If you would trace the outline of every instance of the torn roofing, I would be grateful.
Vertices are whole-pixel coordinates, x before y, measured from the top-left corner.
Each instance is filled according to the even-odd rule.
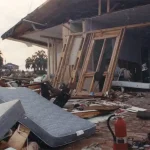
[[[73,20],[95,16],[98,14],[98,0],[48,0],[42,5],[30,14],[28,15],[19,22],[13,27],[1,36],[3,40],[4,39],[9,38],[9,37],[18,39],[17,38],[24,34],[28,31],[32,31],[34,27],[32,26],[31,22],[27,22],[27,20],[30,21],[36,22],[41,24],[43,25],[36,25],[36,28],[41,29],[49,28],[55,26],[69,21],[70,19]],[[149,3],[149,0],[123,0],[111,0],[111,5],[115,4],[116,3],[121,3],[123,8],[131,7],[144,4]],[[103,1],[102,5],[106,4],[106,0],[103,0]]]

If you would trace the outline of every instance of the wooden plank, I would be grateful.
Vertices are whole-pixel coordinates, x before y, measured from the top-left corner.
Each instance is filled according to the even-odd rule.
[[[101,40],[107,38],[114,38],[118,35],[113,34],[115,35],[107,35],[103,37],[97,37],[93,39],[95,40]]]
[[[95,117],[101,115],[101,112],[96,110],[92,110],[94,111],[83,111],[73,112],[71,113],[81,118],[90,118]]]
[[[29,135],[30,131],[28,128],[20,124],[12,136],[9,140],[8,142],[8,146],[14,148],[18,150],[21,150],[23,147]]]
[[[67,44],[64,44],[62,50],[61,57],[60,58],[59,65],[55,74],[55,77],[53,81],[53,86],[57,86],[56,85],[58,78],[59,72],[60,72],[63,61],[63,58],[65,54],[66,46]],[[69,42],[69,38],[68,37],[67,43]]]
[[[103,47],[102,48],[99,58],[96,70],[96,72],[98,72],[102,61],[105,50],[106,46],[106,39],[104,39]],[[94,84],[95,80],[94,82],[94,75],[90,86],[90,92],[93,92]],[[95,74],[95,73],[94,72],[94,74]]]
[[[97,106],[99,105],[95,106],[93,106],[85,107],[84,110],[93,110],[102,111],[100,112],[105,111],[114,111],[120,108],[119,106],[113,106],[109,105],[111,106],[107,105],[109,106],[105,105]]]
[[[101,15],[102,13],[102,0],[98,0],[98,15]]]
[[[110,37],[115,37],[119,35],[120,34],[120,30],[115,30],[113,31],[103,31],[105,32],[101,31],[96,33],[94,33],[94,39],[102,39]]]
[[[107,0],[107,13],[111,12],[110,11],[110,0]]]
[[[126,29],[125,28],[121,30],[121,35],[119,45],[118,46],[118,50],[117,48],[116,53],[114,59],[111,61],[115,63],[113,64],[111,72],[112,76],[111,74],[110,78],[108,82],[108,86],[106,90],[108,91],[111,87],[112,82],[115,70],[118,60],[119,54],[123,41]]]
[[[135,28],[139,28],[146,27],[150,26],[150,22],[145,22],[147,23],[136,24],[123,26],[110,28],[104,29],[103,29],[99,30],[101,29],[97,30],[85,32],[88,34],[89,33],[96,33],[101,31],[102,32],[108,31],[106,32],[117,30],[121,30],[123,28],[130,29]],[[78,33],[78,34],[82,35],[82,32]],[[75,35],[75,33],[71,33],[73,34],[69,34],[71,35]]]
[[[71,51],[74,38],[74,36],[72,36],[69,43],[68,42],[68,47],[64,57],[64,62],[62,66],[59,78],[58,82],[60,82],[58,83],[62,82],[65,72],[67,65],[69,61],[69,58]]]
[[[59,83],[62,82],[63,82],[64,74],[65,76],[66,68],[67,66],[69,61],[70,55],[72,49],[73,43],[75,36],[73,36],[72,35],[71,40],[68,46],[68,49],[64,58],[64,62],[62,67],[58,81]]]
[[[93,72],[88,72],[84,74],[85,79],[86,78],[93,77],[94,73],[95,74],[94,70]]]
[[[62,51],[62,53],[59,64],[58,69],[57,69],[53,83],[53,86],[56,87],[57,87],[57,86],[59,82],[60,78],[64,63],[65,63],[65,57],[68,51],[68,49],[70,45],[71,39],[72,41],[72,36],[69,36],[68,41],[67,39],[67,44],[64,44]]]
[[[93,31],[89,31],[86,33],[96,33],[101,31],[102,32],[108,31],[106,32],[117,30],[121,30],[123,28],[129,29],[136,28],[140,28],[150,26],[150,22],[148,22],[146,23],[136,24],[123,26],[110,28],[98,30]]]
[[[79,99],[92,98],[98,98],[103,96],[102,92],[96,93],[95,92],[93,96],[89,95],[89,93],[84,91],[85,92],[81,91],[83,92],[78,92],[77,95],[72,96],[71,98],[74,99]]]
[[[88,39],[89,35],[85,34],[86,35],[82,35],[84,36],[82,40],[84,41],[82,42],[81,43],[81,48],[79,49],[82,49],[78,51],[77,59],[76,60],[75,64],[73,68],[73,72],[74,74],[73,78],[71,78],[69,83],[74,83],[76,80],[77,72],[79,68],[79,64],[80,66],[82,56],[85,51],[85,49],[86,45],[87,47],[86,42],[88,42]]]
[[[49,39],[47,39],[47,43],[48,47],[47,52],[48,56],[47,65],[47,70],[48,80],[50,80],[50,73],[51,69],[50,62],[50,43]]]
[[[91,73],[87,72],[86,73],[88,65],[90,58],[93,48],[95,40],[94,42],[94,39],[92,45],[93,43],[93,45],[86,57],[85,62],[83,65],[83,67],[81,75],[82,75],[80,81],[79,79],[79,83],[77,85],[77,94],[78,96],[79,91],[80,93],[82,88],[86,77],[92,77],[92,81],[91,83],[89,92],[93,92],[94,82],[94,77],[95,71]],[[105,32],[101,33],[103,32],[96,33],[92,36],[96,37],[100,37],[98,38],[101,39],[105,39],[104,42],[105,40],[105,43],[103,43],[104,45],[103,44],[101,55],[100,55],[96,70],[96,73],[100,67],[101,62],[103,57],[104,51],[105,50],[106,38],[110,38],[115,37],[120,34],[119,30],[115,30],[110,32]]]
[[[55,42],[52,38],[51,42],[52,40],[52,45],[51,43],[52,47],[51,45],[52,51],[52,59],[51,57],[52,61],[52,74],[56,73],[55,72],[54,66],[55,64],[55,59],[54,61],[55,57],[55,54],[54,56],[55,50]]]
[[[56,74],[57,66],[57,44],[58,44],[56,40],[54,40],[54,59],[55,65],[54,63],[55,72]]]
[[[120,50],[124,36],[125,32],[125,29],[122,29],[120,33],[120,37],[119,35],[118,38],[117,37],[113,52],[110,63],[109,67],[107,72],[108,72],[106,76],[105,83],[104,81],[104,86],[102,92],[102,93],[106,93],[110,89],[113,78],[114,73],[115,69],[117,63]]]
[[[93,33],[91,36],[91,40],[89,44],[89,47],[87,49],[87,53],[85,57],[85,62],[84,60],[83,66],[81,71],[79,80],[77,86],[76,91],[77,89],[77,94],[79,91],[80,93],[83,85],[84,79],[84,75],[86,72],[90,58],[90,56],[92,52],[94,46]]]
[[[80,92],[81,95],[81,89],[82,89],[85,78],[86,77],[91,77],[93,74],[93,78],[91,83],[89,92],[93,92],[94,84],[94,76],[95,72],[93,73],[94,72],[90,73],[86,73],[86,68],[88,66],[84,66],[85,68],[84,68],[85,70],[81,70],[84,71],[85,71],[84,73],[82,72],[82,76],[77,86],[77,94],[78,96]],[[98,37],[99,35],[99,39],[105,39],[105,43],[106,42],[106,38],[118,37],[116,36],[120,35],[120,31],[117,29],[118,30],[110,31],[110,33],[106,30],[104,33],[100,32],[99,32],[93,35],[96,36]],[[103,56],[105,48],[106,45],[103,45],[102,55],[100,56],[99,61],[97,65],[96,72],[97,72],[100,67],[100,66]],[[90,61],[88,60],[86,59],[86,61]],[[85,62],[87,63],[86,65],[89,63]],[[101,36],[103,37],[100,37]],[[91,53],[90,54],[91,56]]]

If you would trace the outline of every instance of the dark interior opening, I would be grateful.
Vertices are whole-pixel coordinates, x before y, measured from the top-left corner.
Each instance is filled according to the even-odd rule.
[[[146,27],[144,28],[140,28],[128,29],[125,35],[124,39],[120,52],[118,60],[118,64],[117,64],[114,76],[114,80],[125,81],[139,82],[146,83],[150,83],[150,27]]]

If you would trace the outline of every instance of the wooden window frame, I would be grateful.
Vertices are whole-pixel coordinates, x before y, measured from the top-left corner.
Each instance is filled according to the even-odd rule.
[[[95,72],[99,71],[100,66],[103,58],[103,55],[105,51],[106,43],[106,39],[111,38],[116,38],[115,45],[114,45],[112,54],[111,59],[106,77],[103,88],[102,92],[99,92],[95,94],[97,95],[101,95],[108,91],[111,85],[111,84],[113,77],[114,72],[118,57],[120,48],[122,43],[122,38],[123,40],[125,30],[123,29],[119,29],[121,30],[107,31],[101,32],[103,31],[96,32],[93,34],[93,38],[90,44],[90,48],[88,50],[86,58],[83,65],[81,74],[80,75],[79,81],[77,85],[76,92],[77,90],[77,95],[85,95],[82,92],[82,87],[83,89],[84,82],[87,77],[91,77],[93,78],[91,83],[89,93],[86,94],[90,94],[90,92],[95,92],[93,91],[94,85],[94,78]],[[104,39],[103,45],[101,51],[97,65],[96,70],[97,71],[91,72],[92,73],[87,72],[88,65],[90,60],[90,55],[91,55],[94,48],[95,39],[96,40],[101,40],[99,39]]]

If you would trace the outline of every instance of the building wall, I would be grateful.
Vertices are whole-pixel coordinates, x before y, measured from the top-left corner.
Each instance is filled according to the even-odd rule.
[[[59,41],[56,42],[55,40],[56,44],[55,42],[56,48],[54,47],[50,47],[48,51],[49,51],[48,54],[48,59],[50,59],[48,62],[48,76],[52,75],[50,74],[55,74],[56,70],[58,67],[59,63],[62,50],[63,45],[62,47],[63,44],[62,41],[57,42]],[[57,68],[55,68],[55,66],[53,71],[53,67],[55,64],[54,56],[53,49],[55,51],[57,56],[57,61],[56,59],[57,63]]]

